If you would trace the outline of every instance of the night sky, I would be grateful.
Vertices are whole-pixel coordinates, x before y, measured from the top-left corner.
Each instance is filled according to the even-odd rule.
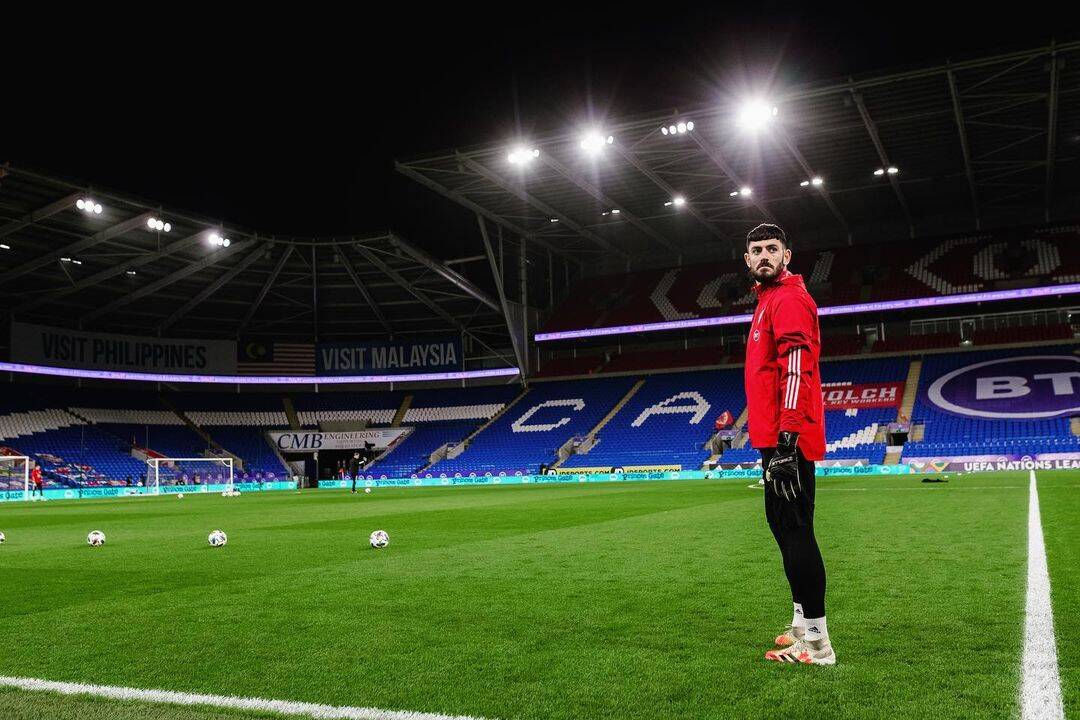
[[[269,4],[245,17],[143,18],[92,7],[84,17],[55,18],[26,35],[8,26],[3,70],[6,106],[0,114],[0,158],[263,232],[304,237],[371,233],[392,228],[443,257],[478,251],[475,221],[462,210],[393,171],[393,160],[513,137],[519,132],[557,130],[590,119],[698,105],[733,88],[757,86],[764,79],[790,84],[915,67],[1046,44],[1057,30],[1049,20],[1009,17],[991,25],[941,17],[938,6],[869,2],[860,5],[759,3],[754,6],[667,2],[644,8],[628,3],[602,8],[531,4],[525,14],[453,3],[431,11],[419,3],[399,3],[377,14],[289,16]]]

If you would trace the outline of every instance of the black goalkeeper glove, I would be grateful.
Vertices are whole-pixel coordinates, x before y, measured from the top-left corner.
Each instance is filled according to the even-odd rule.
[[[804,492],[799,475],[796,449],[798,438],[798,432],[780,431],[776,451],[766,469],[766,478],[771,483],[774,494],[784,498],[787,502],[793,502]]]

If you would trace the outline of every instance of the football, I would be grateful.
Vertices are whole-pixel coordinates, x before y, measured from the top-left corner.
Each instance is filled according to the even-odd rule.
[[[0,532],[0,544],[4,543],[6,539],[6,537],[3,532]]]
[[[389,543],[389,536],[384,530],[377,530],[372,532],[369,539],[371,547],[375,549],[381,549],[387,547]]]
[[[371,494],[372,490],[370,487],[364,489],[365,494]]]
[[[94,530],[89,533],[87,537],[87,543],[93,547],[99,547],[105,545],[105,534],[99,530]]]
[[[208,541],[211,546],[217,548],[225,546],[228,540],[226,533],[221,530],[213,530],[208,537]]]
[[[181,500],[184,498],[184,494],[182,493],[178,493],[177,495],[177,499]]]

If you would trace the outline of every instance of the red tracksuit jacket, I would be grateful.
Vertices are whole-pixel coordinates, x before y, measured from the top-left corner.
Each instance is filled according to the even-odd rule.
[[[807,291],[802,277],[784,270],[775,284],[753,286],[758,299],[748,338],[744,376],[747,399],[750,444],[755,448],[775,447],[779,431],[799,432],[798,446],[807,460],[822,460],[825,453],[825,430],[819,368],[820,336],[817,306]]]

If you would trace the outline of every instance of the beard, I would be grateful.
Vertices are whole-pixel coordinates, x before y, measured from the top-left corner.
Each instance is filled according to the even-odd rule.
[[[779,276],[786,267],[782,262],[777,268],[770,265],[766,267],[759,265],[752,269],[748,269],[748,273],[752,281],[765,285],[772,284],[776,282]]]

